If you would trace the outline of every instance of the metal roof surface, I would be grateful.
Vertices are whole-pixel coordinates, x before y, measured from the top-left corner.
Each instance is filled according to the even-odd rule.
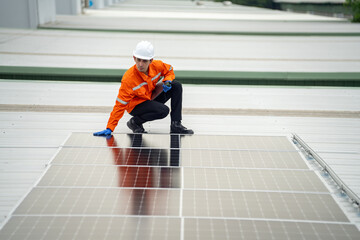
[[[157,48],[158,54],[165,61],[174,65],[175,69],[188,70],[250,71],[357,72],[359,68],[358,37],[332,36],[323,37],[249,36],[227,36],[179,34],[86,32],[77,31],[26,30],[0,29],[0,66],[80,67],[91,68],[126,68],[132,65],[131,53],[135,43],[145,38],[151,40]],[[360,88],[310,87],[292,87],[184,85],[184,125],[193,129],[198,135],[259,135],[264,136],[297,134],[326,161],[342,180],[355,192],[360,196],[360,117]],[[0,212],[3,224],[6,217],[45,171],[47,165],[72,132],[91,132],[102,130],[105,126],[120,84],[116,83],[56,82],[34,81],[0,80],[0,168]],[[145,124],[150,133],[168,133],[170,119],[166,119]],[[130,133],[125,124],[129,118],[127,114],[120,121],[115,133]],[[241,110],[241,112],[223,114],[220,109]],[[336,32],[336,25],[329,24],[329,28]],[[346,203],[347,199],[340,196],[337,200]],[[75,24],[82,16],[68,22]],[[352,215],[358,227],[360,220]],[[274,23],[272,30],[276,30],[278,23]],[[243,8],[250,11],[255,9]]]

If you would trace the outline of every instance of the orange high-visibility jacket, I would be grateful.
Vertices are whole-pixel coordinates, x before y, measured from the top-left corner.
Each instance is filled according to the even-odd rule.
[[[107,127],[113,131],[117,125],[119,121],[123,115],[125,110],[130,113],[134,108],[137,105],[147,100],[151,100],[152,91],[155,89],[156,84],[161,77],[163,82],[169,80],[171,81],[175,79],[175,74],[174,74],[172,66],[163,62],[159,60],[153,60],[149,66],[149,70],[148,75],[138,71],[136,64],[124,73],[121,84],[115,105],[110,115],[108,122]]]

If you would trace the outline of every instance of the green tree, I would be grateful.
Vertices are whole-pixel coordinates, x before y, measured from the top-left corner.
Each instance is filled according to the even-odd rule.
[[[277,4],[272,0],[231,0],[232,3],[242,5],[249,6],[253,6],[265,8],[270,8],[275,9],[277,8]],[[225,0],[214,0],[218,2],[222,2]]]
[[[360,0],[346,0],[345,2],[345,6],[347,6],[351,8],[352,10],[353,17],[352,21],[355,22],[360,22]]]

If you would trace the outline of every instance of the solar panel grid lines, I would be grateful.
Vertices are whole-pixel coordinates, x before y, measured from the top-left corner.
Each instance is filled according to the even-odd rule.
[[[223,167],[240,168],[264,168],[307,169],[309,168],[297,152],[285,152],[263,151],[259,152],[255,150],[238,151],[230,150],[215,150],[193,149],[181,149],[180,161],[182,162],[182,167],[214,167],[219,168]],[[114,155],[112,148],[98,148],[100,149],[71,147],[62,149],[52,163],[53,165],[68,164],[75,164],[98,165],[102,164],[111,165],[129,165],[127,161],[131,158],[135,158],[135,154],[141,155],[143,151],[149,156],[154,155],[151,149],[140,149],[137,151],[128,151],[127,148],[121,148],[122,150],[118,151],[118,155],[126,153],[128,156],[123,158],[122,162],[115,163],[113,160],[119,158]],[[160,162],[164,162],[166,161],[158,156],[157,161],[150,162],[149,159],[143,157],[138,160],[142,159],[142,163],[138,161],[135,163],[139,166],[143,165],[150,166],[159,166]],[[78,154],[83,157],[77,157]],[[170,152],[176,151],[175,149]],[[164,156],[167,160],[167,156]]]
[[[353,239],[356,239],[356,231],[350,228],[350,225],[336,224],[330,224],[303,222],[282,222],[263,220],[250,220],[228,219],[198,219],[187,219],[187,224],[186,228],[195,231],[198,229],[202,229],[199,239],[222,239],[225,234],[223,223],[226,221],[230,227],[226,228],[230,231],[228,233],[231,237],[228,239],[339,239],[339,237],[346,236]],[[207,230],[212,227],[217,226],[216,231],[212,231],[212,234],[216,232],[216,235],[211,237]]]
[[[24,198],[0,232],[0,238],[5,237],[11,239],[180,239],[238,239],[240,235],[245,239],[358,239],[359,232],[343,211],[338,202],[334,201],[333,194],[320,178],[318,173],[303,158],[286,136],[212,136],[200,135],[186,136],[162,134],[115,134],[110,138],[94,137],[89,133],[73,133],[61,147],[51,162],[46,172],[29,194]]]
[[[185,190],[184,195],[184,213],[188,216],[207,216],[208,211],[211,209],[211,214],[218,217],[224,214],[228,217],[268,218],[273,219],[275,214],[280,215],[282,219],[314,220],[318,220],[348,222],[348,220],[339,207],[334,202],[329,194],[314,194],[271,192],[255,192],[227,191],[217,191],[201,190],[191,191]],[[238,211],[228,203],[231,201],[231,195],[235,196],[238,206],[246,205],[250,207],[246,210],[242,208]],[[329,213],[327,208],[318,203],[314,203],[314,201],[320,202],[324,201],[328,203],[329,206],[334,214]],[[272,203],[275,206],[262,211],[258,210],[265,206],[267,206]],[[196,206],[191,206],[192,199],[196,199]],[[208,199],[215,199],[219,201],[212,201]],[[245,211],[250,213],[246,216]],[[224,211],[218,209],[223,207]]]
[[[28,190],[25,195],[21,197],[19,201],[16,203],[14,208],[10,211],[9,215],[6,215],[5,218],[6,218],[0,225],[0,237],[1,235],[1,231],[11,217],[11,216],[13,213],[21,203],[27,196],[31,191],[33,187],[35,187],[37,184],[39,182],[46,172],[45,170],[42,175],[40,177],[34,184],[32,188],[28,189]],[[45,169],[48,170],[50,166],[49,167],[49,163],[51,163],[59,152],[60,152],[61,148],[58,148],[52,156],[50,157],[49,161],[45,162]],[[67,137],[64,141],[64,144],[67,140]],[[43,147],[46,149],[46,148],[50,148],[48,147]],[[44,148],[42,147],[38,147],[41,148]],[[39,148],[37,147],[35,147],[35,148]],[[53,147],[49,147],[51,148],[53,148]],[[31,149],[33,148],[32,146]],[[15,148],[17,148],[16,146]],[[20,148],[22,148],[21,146]]]
[[[182,168],[180,168],[181,173],[180,176],[181,183],[180,186],[181,187],[180,192],[180,203],[179,212],[179,216],[181,220],[180,224],[180,238],[181,240],[185,239],[184,235],[185,231],[185,220],[183,214],[183,189],[182,189],[184,186],[184,175],[183,173],[184,169]],[[178,144],[174,144],[174,146],[179,147],[179,145]]]
[[[313,191],[318,192],[329,192],[322,182],[317,181],[313,181],[318,179],[316,175],[313,171],[297,171],[287,170],[287,171],[276,169],[277,170],[251,169],[209,168],[211,169],[203,168],[184,168],[186,178],[185,186],[186,188],[207,189],[205,188],[214,189],[230,189],[235,190],[240,189],[249,190],[284,191],[300,191],[309,192]],[[196,178],[204,179],[205,181],[195,181]],[[203,173],[207,173],[207,176],[202,177]],[[218,182],[214,182],[215,178]]]

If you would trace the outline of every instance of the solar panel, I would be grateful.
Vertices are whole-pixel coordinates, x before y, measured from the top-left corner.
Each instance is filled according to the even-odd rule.
[[[318,180],[318,178],[314,172],[310,171],[286,170],[241,169],[221,168],[184,168],[184,189],[221,189],[244,190],[279,191],[293,191],[316,192],[328,192],[328,190],[322,182]]]
[[[322,240],[335,239],[358,239],[359,235],[359,231],[353,225],[345,224],[334,224],[310,222],[273,221],[255,220],[222,219],[221,219],[186,218],[184,226],[185,231],[184,235],[184,239],[265,239],[318,239]]]
[[[180,159],[182,166],[191,167],[210,167],[251,168],[271,168],[298,169],[308,169],[308,167],[301,157],[299,153],[295,151],[275,152],[277,151],[239,150],[221,150],[199,149],[181,149]],[[129,160],[137,159],[136,165],[160,165],[168,160],[168,155],[158,153],[159,149],[139,149],[136,151],[130,151],[125,148],[121,148],[117,153],[111,148],[88,148],[68,147],[62,149],[53,160],[53,164],[106,164],[129,165]],[[172,149],[172,153],[176,154],[176,149]],[[152,156],[157,157],[155,162]],[[123,154],[128,155],[123,158]],[[120,158],[123,162],[119,162]],[[150,156],[145,158],[145,155]]]
[[[207,135],[196,135],[192,136],[182,136],[179,141],[180,141],[181,148],[199,149],[218,149],[241,150],[251,149],[262,150],[290,151],[295,151],[294,146],[290,143],[286,137],[278,136],[241,136],[231,135],[227,136]]]
[[[134,215],[177,216],[179,213],[179,207],[180,191],[168,189],[132,189],[110,188],[43,188],[37,187],[32,191],[14,212],[15,215],[98,215],[102,216],[106,215],[110,216],[117,215]]]
[[[135,165],[139,166],[143,165],[147,166],[151,165],[158,166],[166,166],[168,163],[170,150],[163,149],[121,148],[63,148],[58,154],[53,161],[53,165],[60,164],[68,164],[72,165],[77,164],[94,165]]]
[[[344,222],[349,221],[342,211],[329,194],[309,194],[299,193],[265,192],[242,191],[196,190],[184,190],[183,197],[183,215],[194,217],[212,217],[235,218],[264,219],[277,219],[298,220]]]
[[[160,134],[115,134],[111,137],[95,137],[87,133],[73,133],[55,157],[44,175],[14,211],[0,232],[0,239],[220,239],[253,239],[358,239],[360,233],[343,211],[316,172],[311,169],[288,138],[283,136],[211,136],[199,135],[187,136]]]
[[[170,148],[171,143],[173,138],[179,138],[175,135],[153,134],[114,134],[111,138],[95,137],[89,137],[89,134],[85,133],[75,133],[77,134],[72,134],[65,144],[65,147],[91,147],[95,148],[102,147],[116,147],[120,146],[123,148],[129,147],[136,148],[154,148],[152,149],[161,148]],[[178,139],[175,143],[178,143]]]
[[[288,169],[308,169],[308,167],[301,157],[298,152],[284,151],[286,152],[249,150],[241,151],[243,150],[212,150],[208,149],[204,150],[194,149],[189,150],[185,149],[181,149],[181,161],[183,166],[192,167],[215,167],[222,168],[220,167],[241,168],[266,168],[273,169],[271,168]]]
[[[50,168],[47,173],[38,184],[38,186],[70,187],[120,187],[165,188],[180,188],[180,168],[166,167],[125,166],[89,165],[81,165],[63,166],[55,165]]]
[[[170,188],[180,188],[180,169],[175,167],[133,166],[83,165],[53,165],[39,183],[38,186],[85,187],[132,187],[161,188],[165,187]],[[243,169],[221,168],[192,168],[184,167],[183,172],[184,180],[184,188],[189,189],[231,189],[281,191],[329,192],[313,171],[285,170]]]
[[[158,217],[156,218],[143,217],[99,216],[13,216],[4,228],[0,232],[1,239],[54,239],[67,240],[72,239],[76,240],[81,239],[91,240],[108,239],[147,239],[154,240],[159,239],[163,240],[172,239],[179,239],[181,226],[181,219],[169,217],[163,218]]]

